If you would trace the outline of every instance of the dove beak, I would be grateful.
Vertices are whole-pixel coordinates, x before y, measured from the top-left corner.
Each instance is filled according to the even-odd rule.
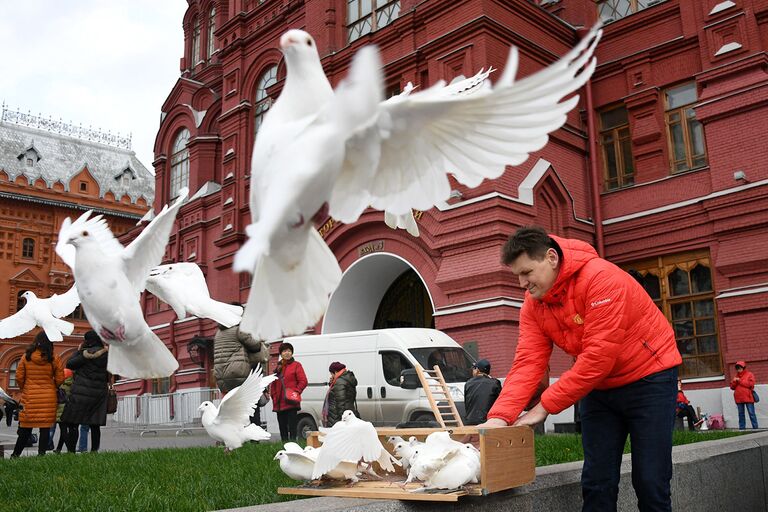
[[[298,43],[298,41],[288,34],[284,34],[281,38],[279,44],[281,49],[284,50]]]

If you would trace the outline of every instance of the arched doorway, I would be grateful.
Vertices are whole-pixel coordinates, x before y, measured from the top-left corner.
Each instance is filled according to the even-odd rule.
[[[426,289],[419,276],[413,269],[408,269],[396,279],[383,296],[373,324],[373,329],[408,327],[421,327],[434,328],[434,318],[430,299]]]
[[[338,287],[331,297],[323,321],[322,330],[323,334],[366,330],[390,327],[434,327],[434,305],[428,290],[417,270],[405,260],[396,255],[388,253],[375,253],[359,259],[346,270]]]

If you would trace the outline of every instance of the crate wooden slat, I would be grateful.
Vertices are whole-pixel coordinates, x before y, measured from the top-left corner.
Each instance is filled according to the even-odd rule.
[[[424,501],[442,501],[455,502],[462,496],[469,495],[480,496],[524,485],[533,481],[535,476],[534,432],[528,427],[506,427],[494,429],[478,429],[469,425],[445,429],[427,428],[399,429],[391,428],[377,428],[378,435],[385,447],[392,453],[392,446],[386,441],[389,436],[399,436],[406,440],[412,435],[423,441],[430,433],[448,430],[453,439],[460,440],[467,435],[478,435],[481,458],[481,478],[479,484],[470,484],[459,490],[428,492],[411,492],[422,487],[420,483],[410,483],[404,490],[401,485],[407,475],[398,465],[394,474],[387,474],[374,462],[374,468],[379,475],[383,475],[382,480],[364,480],[348,486],[346,482],[328,482],[320,486],[306,485],[295,487],[280,487],[277,493],[313,496],[326,496]],[[307,445],[319,447],[318,432],[313,432],[307,440]]]

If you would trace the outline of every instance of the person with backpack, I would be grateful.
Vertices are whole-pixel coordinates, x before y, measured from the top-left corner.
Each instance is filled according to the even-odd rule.
[[[20,403],[24,406],[19,415],[19,424],[17,440],[11,458],[19,457],[31,438],[33,428],[38,428],[40,432],[38,443],[38,456],[45,455],[48,447],[50,428],[56,419],[57,399],[57,388],[64,380],[64,370],[62,362],[58,355],[54,355],[53,346],[45,333],[41,331],[36,336],[34,341],[26,350],[17,367],[16,376],[17,383],[21,393]]]
[[[57,423],[52,427],[51,440],[57,424],[59,428],[59,439],[57,444],[53,451],[57,454],[61,452],[62,448],[65,444],[67,438],[68,432],[61,420],[64,409],[71,393],[71,389],[73,382],[73,377],[74,373],[70,368],[65,368],[64,371],[65,380],[59,387],[57,391],[58,404],[57,407],[56,419]]]

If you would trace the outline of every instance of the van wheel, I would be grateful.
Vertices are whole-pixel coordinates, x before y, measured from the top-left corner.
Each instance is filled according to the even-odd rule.
[[[317,430],[317,426],[315,422],[311,416],[303,416],[298,420],[297,427],[297,436],[302,439],[307,439],[310,433]]]
[[[435,416],[431,413],[420,412],[422,413],[415,413],[411,418],[411,422],[425,423],[432,422],[436,423]]]

